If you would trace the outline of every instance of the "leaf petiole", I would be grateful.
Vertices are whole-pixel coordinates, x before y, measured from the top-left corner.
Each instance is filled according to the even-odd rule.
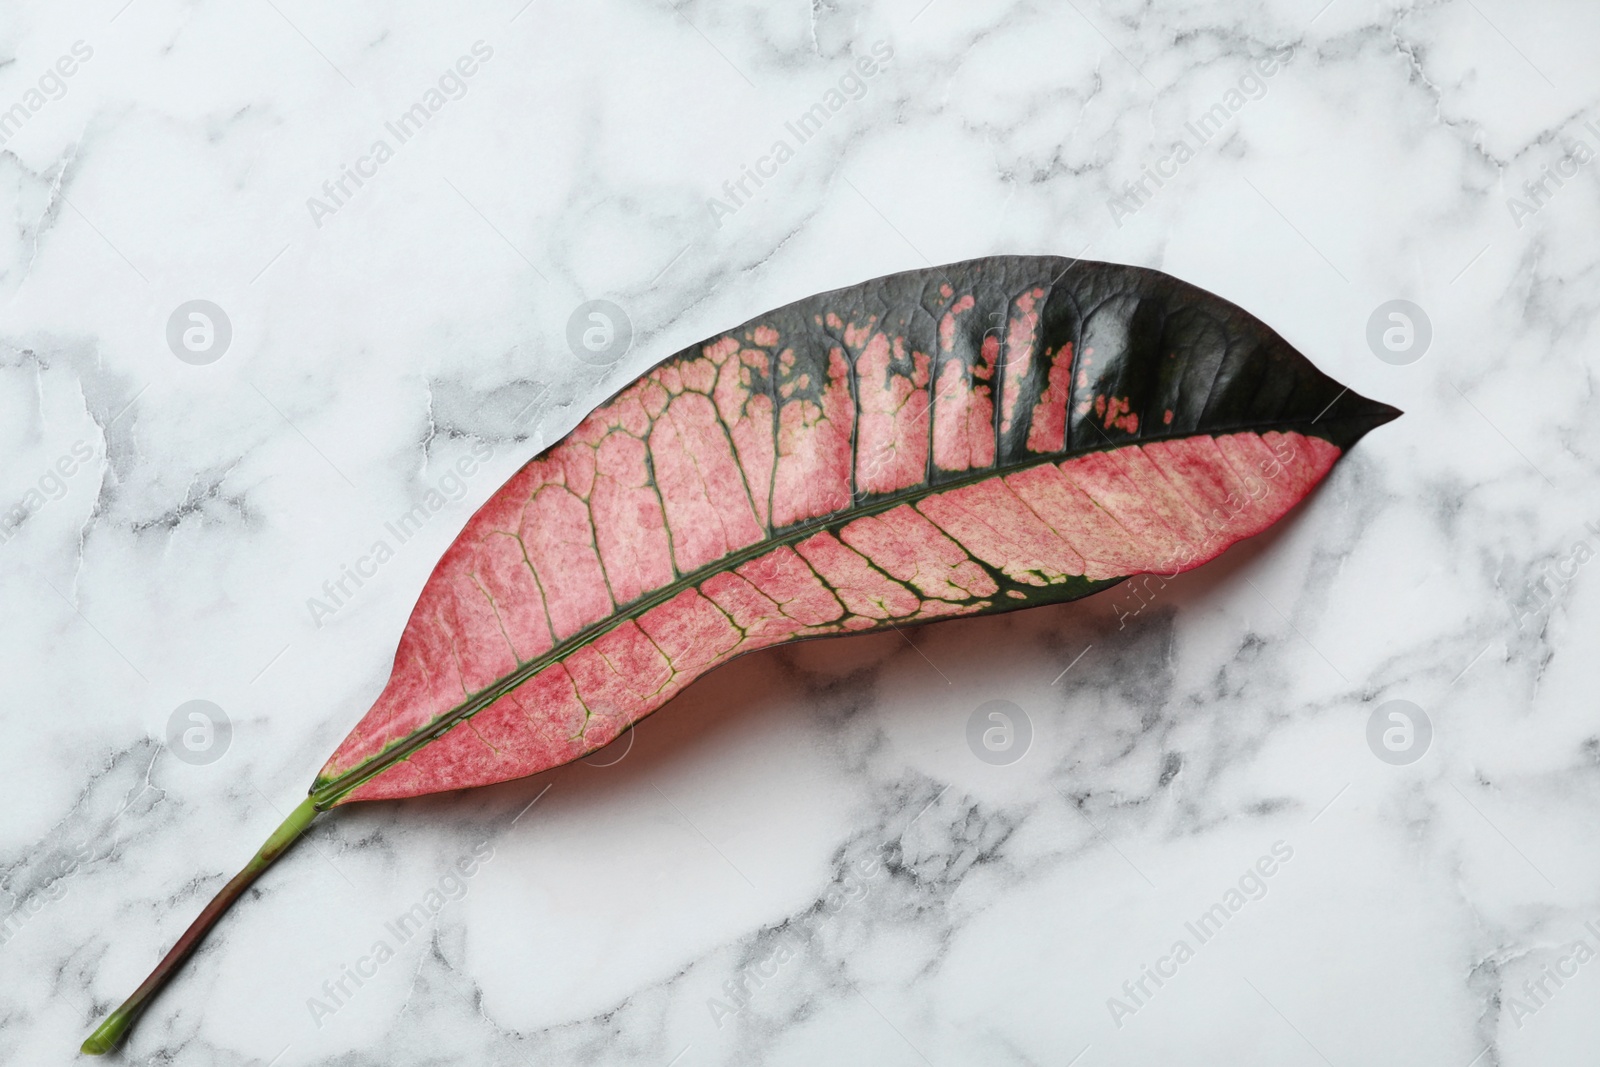
[[[279,826],[238,874],[225,885],[187,929],[174,946],[133,994],[109,1015],[83,1043],[80,1052],[98,1056],[110,1051],[118,1045],[141,1012],[198,946],[210,929],[235,901],[304,831],[319,813],[314,798],[308,796]]]

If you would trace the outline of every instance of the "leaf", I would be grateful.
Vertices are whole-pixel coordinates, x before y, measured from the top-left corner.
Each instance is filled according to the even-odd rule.
[[[402,634],[391,678],[376,702],[322,769],[309,796],[198,917],[142,985],[81,1046],[86,1053],[109,1051],[237,897],[326,809],[350,801],[406,797],[497,782],[548,770],[604,745],[706,672],[737,655],[788,642],[1071,601],[1138,574],[1186,571],[1279,519],[1368,431],[1400,413],[1334,383],[1261,322],[1215,296],[1152,270],[1050,257],[1001,257],[900,274],[795,302],[667,358],[517,472],[471,519],[434,569]]]
[[[540,773],[603,746],[706,672],[738,655],[780,643],[1074,600],[1138,573],[1186,571],[1273,522],[1307,493],[1361,434],[1399,413],[1339,387],[1257,320],[1210,294],[1148,269],[1038,257],[1002,257],[901,274],[795,302],[675,354],[627,387],[513,476],[472,518],[433,572],[402,635],[389,685],[316,778],[317,806],[465,788]]]

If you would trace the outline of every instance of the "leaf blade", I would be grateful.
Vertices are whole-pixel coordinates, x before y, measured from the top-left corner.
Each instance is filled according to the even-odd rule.
[[[726,658],[784,641],[1071,600],[1150,568],[1188,569],[1278,519],[1366,431],[1398,413],[1333,383],[1267,327],[1227,302],[1153,271],[1040,257],[1004,257],[891,276],[782,307],[665,359],[522,469],[477,512],[431,576],[402,638],[389,688],[325,766],[314,789],[322,805],[459,788],[530,774],[591,752]],[[1255,464],[1276,465],[1256,499],[1238,474]],[[1215,536],[1203,533],[1208,508],[1223,514]]]

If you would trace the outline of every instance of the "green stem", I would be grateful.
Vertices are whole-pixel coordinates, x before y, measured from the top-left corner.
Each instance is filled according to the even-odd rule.
[[[81,1053],[95,1055],[104,1054],[117,1046],[148,1003],[172,977],[222,915],[244,892],[293,842],[309,825],[319,812],[312,797],[307,797],[267,840],[250,861],[210,902],[146,979],[125,1002],[112,1012],[81,1046]]]

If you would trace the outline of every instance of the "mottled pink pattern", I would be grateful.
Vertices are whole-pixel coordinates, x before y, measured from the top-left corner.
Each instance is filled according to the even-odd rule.
[[[1045,296],[1044,288],[1034,288],[1024,293],[1014,301],[1006,334],[1004,387],[1003,391],[1001,433],[1009,433],[1017,415],[1024,382],[1028,376],[1034,355],[1040,315],[1038,304]]]
[[[1037,453],[1053,453],[1061,451],[1065,445],[1067,417],[1066,407],[1071,393],[1073,364],[1072,345],[1068,343],[1052,356],[1047,354],[1051,361],[1045,388],[1033,410],[1026,443],[1029,451]]]
[[[771,397],[754,389],[756,376],[770,374],[772,360],[766,352],[753,349],[740,350],[738,358],[722,362],[714,394],[720,419],[727,429],[736,451],[758,524],[765,527],[769,520],[770,490],[775,463],[775,443],[772,427],[773,404]],[[754,332],[762,338],[770,337],[775,344],[777,331],[759,329]]]
[[[882,333],[874,333],[856,361],[859,416],[857,423],[856,484],[858,492],[873,493],[891,492],[919,484],[925,480],[928,450],[929,354],[917,351],[907,351],[901,339],[892,340]]]
[[[854,412],[850,392],[850,369],[842,349],[834,349],[829,355],[826,381],[814,381],[809,371],[793,373],[779,356],[779,400],[776,465],[770,511],[773,525],[786,526],[847,507],[851,499],[852,464],[851,437]]]
[[[973,298],[967,296],[960,299],[940,320],[939,339],[942,368],[939,372],[934,403],[933,448],[935,466],[943,471],[956,472],[989,467],[994,463],[993,401],[992,385],[998,352],[998,339],[991,335],[984,338],[977,359],[970,364],[960,356],[957,346],[963,316],[974,308]]]
[[[837,323],[835,336],[855,353],[855,395],[843,348],[830,355],[825,380],[811,381],[771,326],[704,346],[697,356],[660,367],[590,416],[563,441],[518,472],[472,519],[436,567],[401,638],[389,686],[321,771],[325,781],[357,767],[520,669],[528,679],[348,794],[347,800],[402,797],[511,779],[558,765],[605,744],[707,671],[735,655],[801,637],[883,627],[1025,603],[1033,591],[1068,582],[1189,569],[1276,520],[1326,473],[1340,452],[1326,441],[1293,433],[1239,433],[1132,444],[934,490],[830,528],[784,530],[843,510],[853,496],[920,487],[932,467],[959,472],[994,464],[991,395],[999,338],[988,336],[970,375],[953,359],[932,383],[934,359],[875,326]],[[1030,292],[1014,306],[1005,346],[1014,372],[1032,358],[1050,361],[1028,442],[1035,451],[1062,447],[1072,348],[1030,354],[1039,311]],[[969,303],[956,302],[939,323],[940,357],[950,354]]]
[[[862,517],[842,529],[841,539],[899,582],[907,583],[924,596],[954,601],[961,601],[994,595],[999,588],[987,571],[970,558],[965,550],[909,505],[902,505],[879,515]]]

